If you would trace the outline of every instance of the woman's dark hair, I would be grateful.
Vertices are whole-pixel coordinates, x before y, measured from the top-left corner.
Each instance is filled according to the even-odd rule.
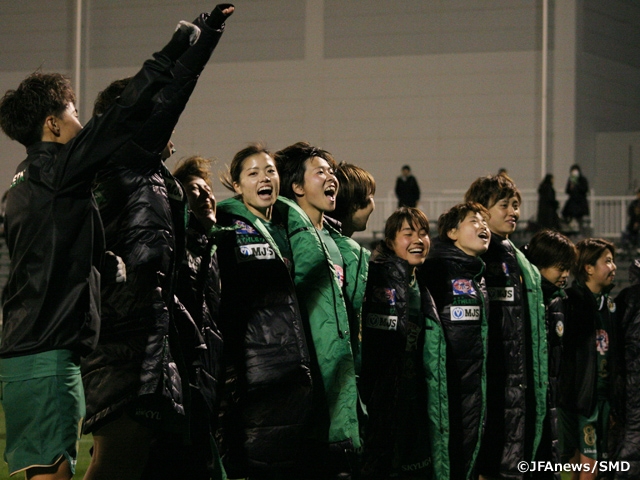
[[[489,217],[489,213],[487,209],[479,203],[471,202],[466,202],[454,206],[445,213],[441,214],[438,220],[438,232],[440,240],[451,244],[455,242],[447,235],[450,230],[458,228],[460,224],[467,216],[469,212],[480,213],[480,214],[486,222]]]
[[[385,242],[394,241],[398,232],[402,229],[405,219],[410,227],[417,231],[424,229],[428,234],[429,230],[429,222],[427,216],[419,209],[412,207],[401,207],[389,216],[385,225]]]
[[[370,201],[370,197],[374,195],[376,190],[376,185],[373,176],[365,170],[355,165],[344,162],[340,162],[336,174],[339,184],[335,210],[331,213],[331,217],[341,222],[349,219],[352,214],[359,209],[366,208]]]
[[[568,237],[554,230],[545,229],[538,232],[532,237],[526,249],[526,255],[529,261],[539,269],[554,267],[564,270],[572,270],[576,262],[577,257],[575,245]]]
[[[280,177],[280,192],[282,196],[295,200],[296,196],[293,190],[293,184],[304,186],[304,176],[306,169],[306,161],[313,157],[319,157],[324,159],[328,162],[330,167],[337,171],[337,163],[329,152],[313,146],[306,142],[298,142],[275,153],[276,166]]]
[[[473,182],[465,194],[464,199],[465,202],[474,202],[482,205],[489,210],[499,201],[503,199],[507,199],[515,197],[521,202],[521,197],[520,192],[511,178],[506,173],[497,175],[480,177]]]
[[[221,173],[219,177],[220,181],[225,187],[233,192],[235,192],[233,185],[235,183],[239,183],[241,174],[245,160],[254,155],[261,153],[271,156],[271,153],[264,144],[257,142],[249,144],[249,145],[235,154],[230,165],[225,172]]]
[[[187,181],[190,176],[202,178],[210,188],[213,188],[210,176],[210,169],[212,162],[212,160],[196,155],[181,160],[177,165],[172,175],[184,185]]]
[[[24,79],[16,90],[8,90],[0,100],[0,126],[7,136],[27,147],[42,140],[43,128],[46,118],[52,115],[59,118],[70,103],[75,103],[76,99],[69,80],[66,76],[56,73],[50,73],[34,72]]]
[[[588,264],[594,266],[602,254],[608,249],[611,253],[613,258],[615,259],[615,247],[613,243],[603,239],[588,238],[581,241],[576,244],[577,260],[574,265],[573,274],[581,283],[585,284],[588,280],[588,275],[585,268]]]
[[[94,103],[93,116],[105,113],[107,109],[113,105],[120,96],[133,77],[126,77],[128,78],[119,79],[114,81],[99,93]]]

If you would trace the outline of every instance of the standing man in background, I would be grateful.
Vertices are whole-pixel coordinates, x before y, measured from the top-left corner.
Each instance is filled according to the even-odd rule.
[[[410,165],[404,165],[401,170],[401,174],[397,179],[395,188],[395,192],[398,199],[398,208],[405,207],[416,207],[420,197],[420,190],[416,178],[412,175]]]

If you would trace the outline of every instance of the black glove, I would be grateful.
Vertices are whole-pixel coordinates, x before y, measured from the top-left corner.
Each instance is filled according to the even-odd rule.
[[[200,34],[200,28],[193,24],[185,21],[180,21],[172,38],[168,44],[164,47],[160,53],[166,55],[173,63],[192,45],[196,42]]]
[[[118,256],[110,251],[105,251],[104,264],[101,273],[104,277],[107,283],[121,283],[126,282],[126,266],[121,257]]]
[[[216,6],[212,11],[209,17],[206,21],[206,24],[213,29],[217,30],[221,28],[225,21],[233,12],[224,15],[223,10],[232,7],[236,8],[230,3],[224,3]]]

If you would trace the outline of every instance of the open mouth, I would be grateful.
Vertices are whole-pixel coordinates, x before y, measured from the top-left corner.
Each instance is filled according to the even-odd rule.
[[[336,187],[335,186],[331,186],[327,188],[326,188],[324,192],[325,196],[327,196],[330,201],[335,201],[336,189]]]
[[[258,196],[262,199],[269,199],[271,196],[273,192],[273,187],[269,186],[263,186],[258,189]]]
[[[412,254],[417,255],[421,255],[424,251],[425,250],[421,247],[415,247],[410,249],[409,248],[409,253]]]
[[[489,238],[489,236],[487,231],[483,231],[478,234],[479,238],[481,238],[485,240],[488,240]]]

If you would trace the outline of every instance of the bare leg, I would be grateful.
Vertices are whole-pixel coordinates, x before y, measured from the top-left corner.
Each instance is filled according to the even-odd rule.
[[[35,467],[29,468],[26,472],[26,476],[27,480],[68,480],[72,478],[72,475],[69,464],[64,456],[55,464],[48,467]]]
[[[144,470],[149,453],[153,432],[135,421],[124,413],[120,418],[116,419],[98,430],[93,434],[94,444],[94,449],[90,465],[84,478],[86,480],[138,480]]]
[[[581,454],[579,460],[582,465],[588,465],[589,467],[588,471],[584,471],[580,472],[579,480],[595,480],[598,475],[598,471],[597,466],[595,469],[596,464],[596,460],[585,456]]]

